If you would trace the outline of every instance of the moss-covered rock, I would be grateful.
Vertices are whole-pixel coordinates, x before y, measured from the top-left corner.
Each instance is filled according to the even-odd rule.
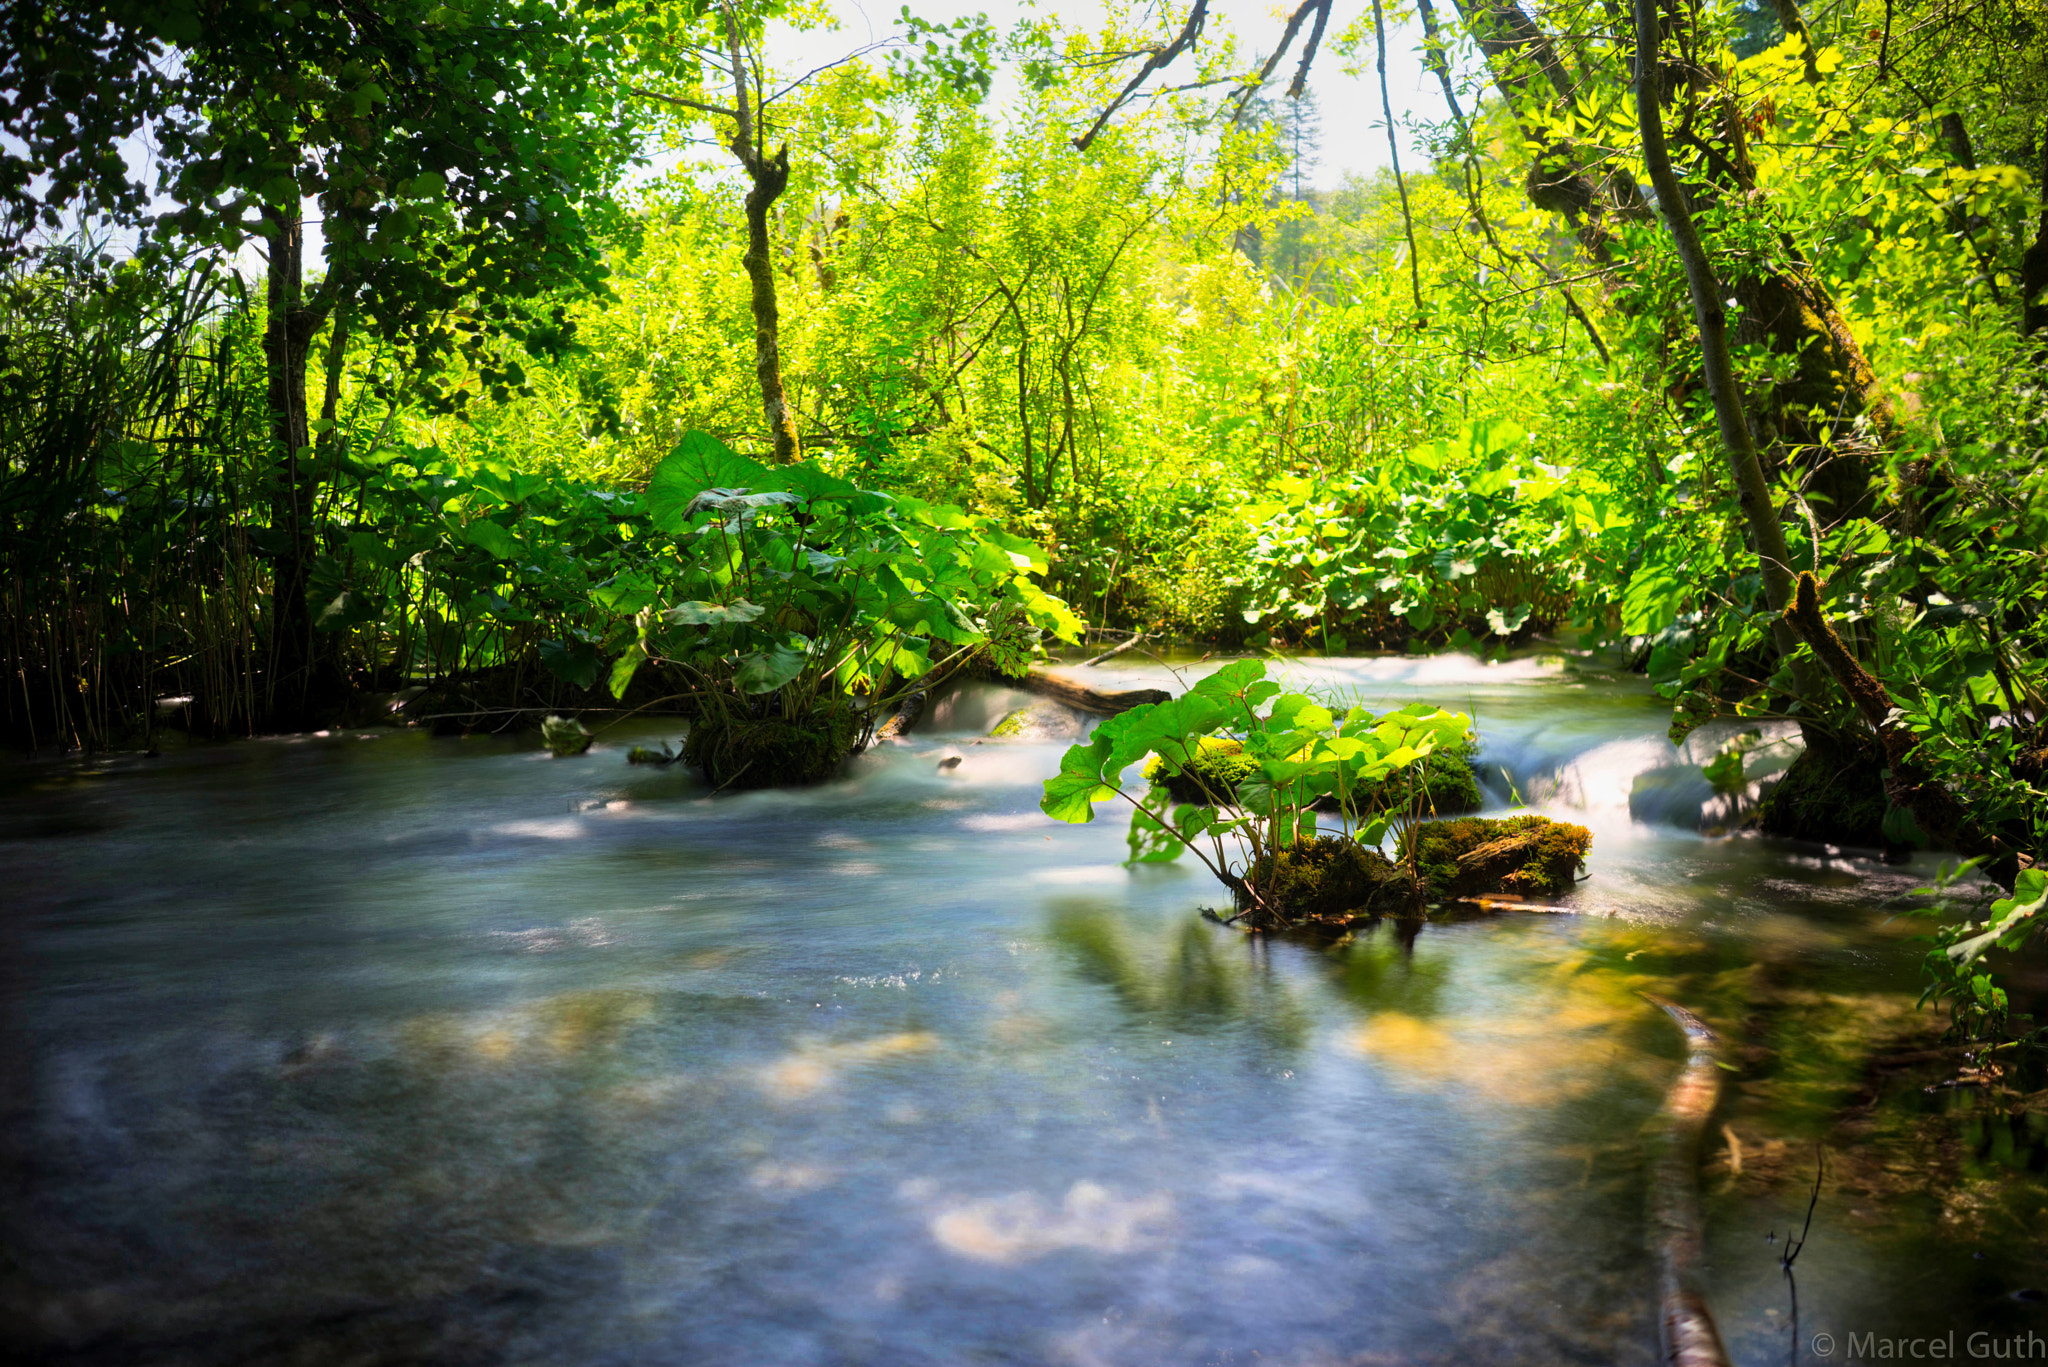
[[[1408,770],[1389,777],[1373,793],[1361,796],[1361,809],[1407,811],[1419,789],[1419,809],[1429,814],[1454,815],[1478,810],[1484,804],[1473,763],[1479,745],[1470,739],[1458,750],[1433,757],[1419,770]],[[1256,771],[1256,763],[1244,754],[1241,742],[1227,737],[1204,737],[1191,765],[1175,768],[1156,754],[1147,761],[1142,774],[1153,786],[1164,786],[1175,802],[1209,805],[1234,801],[1237,783]]]
[[[1765,799],[1758,813],[1758,828],[1766,834],[1822,842],[1869,846],[1884,846],[1883,824],[1887,803],[1882,776],[1887,762],[1876,741],[1853,738],[1840,742],[1814,742],[1795,759]]]
[[[544,742],[555,758],[571,757],[583,754],[590,748],[594,738],[578,719],[557,715],[549,715],[544,719],[541,730]]]
[[[1212,805],[1234,801],[1237,783],[1256,772],[1257,763],[1243,753],[1242,742],[1226,737],[1202,737],[1191,765],[1174,767],[1162,756],[1155,754],[1148,759],[1142,771],[1144,777],[1154,786],[1164,786],[1174,802]]]
[[[1500,819],[1470,817],[1420,823],[1403,833],[1398,856],[1405,862],[1412,855],[1430,897],[1457,898],[1496,893],[1556,896],[1574,886],[1593,839],[1588,828],[1529,814]]]
[[[1310,923],[1344,923],[1363,916],[1419,912],[1421,900],[1409,871],[1387,859],[1377,850],[1343,837],[1321,836],[1252,863],[1241,882],[1256,890],[1267,911],[1247,917],[1261,928]],[[1250,894],[1241,887],[1236,897],[1241,910],[1254,905]]]
[[[856,734],[851,712],[835,710],[793,722],[779,717],[758,720],[701,718],[693,724],[684,744],[683,757],[717,787],[745,789],[816,784],[834,776],[851,752]]]

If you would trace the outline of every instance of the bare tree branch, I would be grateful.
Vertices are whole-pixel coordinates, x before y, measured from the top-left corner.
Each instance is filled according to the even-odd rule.
[[[1154,52],[1145,64],[1130,80],[1119,94],[1084,133],[1072,140],[1076,150],[1084,152],[1118,109],[1130,100],[1145,80],[1153,73],[1164,68],[1198,42],[1207,17],[1208,0],[1196,0],[1181,32],[1171,44]]]

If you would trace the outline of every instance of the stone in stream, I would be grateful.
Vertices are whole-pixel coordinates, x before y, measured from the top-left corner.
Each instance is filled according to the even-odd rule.
[[[550,714],[544,719],[541,730],[544,742],[556,758],[571,757],[583,754],[591,747],[593,736],[578,719]]]
[[[1086,730],[1087,717],[1081,712],[1049,699],[1040,699],[1013,711],[1004,717],[990,732],[990,738],[1037,741],[1079,740]]]

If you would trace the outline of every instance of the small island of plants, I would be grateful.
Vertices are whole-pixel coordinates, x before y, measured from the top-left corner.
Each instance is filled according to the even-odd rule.
[[[1170,702],[1139,706],[1101,722],[1087,742],[1066,751],[1059,775],[1046,783],[1041,808],[1060,821],[1091,822],[1095,803],[1120,796],[1132,806],[1129,840],[1132,863],[1168,862],[1190,853],[1230,890],[1236,910],[1228,919],[1259,931],[1336,924],[1382,915],[1419,916],[1429,903],[1490,893],[1552,896],[1569,890],[1591,844],[1588,830],[1537,816],[1431,821],[1435,793],[1478,795],[1471,762],[1476,746],[1469,715],[1417,704],[1379,715],[1356,705],[1339,714],[1305,693],[1285,691],[1258,659],[1228,663]],[[1124,789],[1124,772],[1142,759],[1148,786],[1140,796]],[[1396,836],[1393,858],[1379,848],[1391,831]],[[1337,831],[1324,831],[1320,813],[1335,817]]]

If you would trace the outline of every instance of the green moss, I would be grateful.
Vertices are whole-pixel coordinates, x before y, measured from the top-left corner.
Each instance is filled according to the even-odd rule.
[[[1795,759],[1761,805],[1758,827],[1767,834],[1821,842],[1874,846],[1885,844],[1882,828],[1887,805],[1882,776],[1886,761],[1877,743],[1852,740],[1843,744],[1813,744]]]
[[[1364,805],[1370,809],[1400,812],[1414,809],[1424,813],[1445,816],[1475,812],[1485,804],[1477,780],[1475,763],[1479,747],[1476,737],[1469,737],[1457,749],[1431,755],[1419,769],[1404,770],[1387,778]]]
[[[1345,922],[1358,917],[1420,910],[1420,900],[1407,870],[1394,864],[1379,852],[1346,838],[1325,835],[1256,861],[1244,874],[1243,882],[1256,890],[1272,914],[1258,922],[1261,929],[1315,922]],[[1241,889],[1237,895],[1240,908],[1251,905],[1251,897]]]
[[[1398,857],[1406,861],[1412,851],[1425,887],[1433,898],[1455,898],[1502,892],[1523,895],[1559,895],[1573,887],[1593,840],[1588,828],[1530,815],[1498,819],[1469,817],[1416,824],[1402,835]]]
[[[683,759],[701,770],[707,780],[719,787],[744,789],[811,785],[833,777],[852,750],[855,730],[850,712],[837,710],[793,722],[780,718],[724,722],[708,717],[693,723],[683,749]]]
[[[1227,737],[1203,737],[1191,764],[1183,768],[1172,767],[1163,756],[1155,754],[1146,762],[1142,774],[1153,786],[1164,786],[1175,802],[1207,805],[1234,800],[1237,784],[1257,771],[1257,763],[1244,754],[1241,742]]]

